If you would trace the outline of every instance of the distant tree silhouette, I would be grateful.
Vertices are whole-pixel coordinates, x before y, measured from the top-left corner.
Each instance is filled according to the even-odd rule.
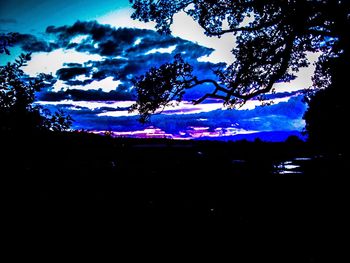
[[[294,135],[290,135],[285,141],[285,143],[290,144],[299,144],[303,142],[298,136]]]
[[[27,61],[30,60],[30,54],[21,54],[18,59],[16,59],[14,63],[8,63],[4,66],[0,66],[0,132],[30,132],[42,130],[59,131],[64,131],[70,129],[73,119],[62,111],[58,111],[52,114],[49,110],[34,104],[35,98],[35,92],[39,91],[50,77],[44,74],[40,74],[34,78],[30,78],[25,75],[21,67],[25,66]],[[13,34],[0,35],[0,53],[10,54],[8,48],[13,42],[17,34]]]
[[[235,58],[234,62],[226,68],[216,70],[217,79],[201,79],[193,74],[192,67],[177,55],[174,62],[166,64],[158,68],[153,68],[144,75],[136,79],[135,86],[138,93],[138,100],[132,108],[140,113],[142,121],[147,121],[151,115],[161,108],[177,100],[181,100],[186,90],[205,83],[213,85],[213,91],[198,98],[194,103],[200,103],[209,98],[221,99],[226,106],[234,106],[239,105],[254,97],[264,100],[264,94],[268,92],[274,92],[273,85],[277,82],[284,82],[292,80],[299,69],[308,66],[307,52],[321,52],[313,79],[314,91],[326,89],[332,84],[335,97],[329,98],[332,102],[328,102],[324,109],[328,107],[333,107],[332,114],[337,114],[334,108],[343,101],[338,98],[343,96],[347,97],[348,92],[346,76],[350,70],[349,64],[350,58],[349,52],[350,48],[349,34],[350,22],[350,0],[241,0],[237,1],[227,0],[131,0],[135,10],[131,17],[143,21],[155,21],[158,32],[169,34],[174,14],[184,12],[190,16],[204,29],[207,36],[214,37],[219,37],[225,34],[233,34],[236,38],[236,45],[232,42],[232,52]],[[305,117],[308,124],[307,129],[312,137],[321,126],[315,122],[325,123],[327,119],[315,118],[317,110],[312,107],[322,101],[321,97],[328,92],[324,92],[319,95],[308,96],[318,101],[309,103],[310,110]]]

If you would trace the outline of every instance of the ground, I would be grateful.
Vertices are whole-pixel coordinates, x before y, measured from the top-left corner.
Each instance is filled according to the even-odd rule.
[[[255,262],[264,258],[272,262],[325,262],[330,253],[329,247],[338,241],[345,224],[346,190],[343,182],[345,159],[341,153],[322,152],[302,142],[276,143],[250,142],[187,142],[168,140],[144,140],[118,139],[102,136],[75,133],[54,135],[44,134],[30,138],[9,136],[1,142],[7,154],[2,160],[6,217],[15,227],[10,228],[46,238],[76,234],[84,240],[97,236],[103,239],[105,235],[117,237],[134,236],[148,244],[146,236],[158,237],[164,241],[175,235],[181,235],[185,244],[191,232],[196,237],[211,237],[209,242],[228,238],[237,243],[235,249],[238,262]],[[252,253],[260,248],[263,254]]]

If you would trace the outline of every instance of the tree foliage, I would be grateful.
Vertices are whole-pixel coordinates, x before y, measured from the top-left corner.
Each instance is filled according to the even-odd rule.
[[[137,110],[141,113],[140,120],[142,122],[146,122],[149,118],[151,114],[156,112],[160,107],[164,107],[171,104],[175,101],[180,102],[185,91],[185,89],[190,88],[196,80],[192,73],[193,69],[192,66],[187,63],[177,54],[173,63],[167,63],[157,68],[151,68],[146,74],[139,77],[133,82],[137,87],[138,96],[136,104],[131,107],[131,111]]]
[[[273,84],[292,80],[300,68],[310,65],[307,56],[307,52],[317,52],[321,54],[316,66],[316,71],[313,78],[313,87],[317,90],[327,88],[334,78],[338,78],[338,84],[344,84],[341,74],[349,70],[349,55],[350,1],[344,0],[203,0],[131,0],[134,10],[132,18],[146,22],[155,21],[157,30],[161,33],[169,34],[174,15],[180,12],[184,12],[190,16],[204,29],[207,36],[214,37],[219,37],[225,34],[234,34],[237,43],[232,43],[232,52],[235,58],[234,62],[223,69],[215,71],[217,78],[209,80],[202,80],[190,74],[183,76],[183,72],[174,70],[169,78],[169,68],[191,68],[188,64],[177,57],[173,63],[169,63],[157,69],[152,68],[149,72],[137,79],[135,86],[138,92],[139,99],[132,109],[140,111],[141,118],[146,119],[159,108],[170,103],[174,94],[183,94],[185,90],[204,83],[209,83],[213,85],[213,91],[199,98],[194,103],[199,103],[208,98],[214,98],[222,100],[227,106],[235,106],[255,97],[262,98],[265,93],[274,91]],[[167,76],[170,82],[164,81]],[[170,83],[177,83],[170,87]]]
[[[40,74],[34,78],[30,78],[25,75],[21,67],[25,66],[28,60],[30,60],[30,54],[21,54],[17,60],[13,63],[8,63],[4,66],[0,66],[0,128],[1,132],[29,132],[49,130],[54,131],[67,131],[71,126],[72,122],[72,118],[64,113],[63,111],[59,111],[52,113],[47,109],[35,104],[35,93],[39,91],[51,77],[44,74]],[[0,35],[1,45],[0,53],[5,53],[9,54],[8,48],[15,39],[15,34],[8,34],[6,35]]]

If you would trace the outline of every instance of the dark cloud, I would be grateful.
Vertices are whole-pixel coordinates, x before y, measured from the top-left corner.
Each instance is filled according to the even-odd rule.
[[[66,81],[73,79],[78,76],[81,75],[89,76],[90,72],[91,69],[87,67],[70,67],[68,68],[62,68],[57,71],[56,74],[58,78],[58,79]]]
[[[95,68],[96,72],[92,74],[92,78],[96,80],[100,80],[112,75],[116,80],[120,79],[125,85],[132,86],[131,80],[134,78],[143,74],[152,67],[156,67],[173,60],[174,54],[164,53],[154,53],[152,54],[135,56],[127,59],[107,59],[99,61],[89,61],[87,64],[91,65],[91,68]],[[219,66],[208,62],[199,62],[195,59],[187,58],[184,56],[186,61],[194,66],[194,74],[200,77],[203,76],[214,79],[217,78],[212,70]],[[210,85],[203,85],[198,89],[188,90],[185,96],[185,99],[193,99],[203,95],[203,92],[210,92],[214,87]]]
[[[96,80],[100,80],[110,76],[114,77],[115,80],[120,79],[126,80],[124,72],[126,68],[131,64],[129,63],[134,64],[133,60],[130,61],[125,59],[117,59],[113,58],[115,59],[107,59],[99,61],[90,61],[86,64],[92,65],[90,66],[95,69],[95,71],[92,75],[91,77]]]
[[[111,76],[115,80],[120,80],[126,87],[132,87],[132,79],[146,72],[149,68],[159,66],[164,63],[172,61],[175,54],[181,53],[185,60],[194,65],[194,74],[201,76],[204,75],[208,78],[216,78],[212,70],[216,65],[206,62],[199,62],[196,60],[200,57],[209,55],[213,50],[199,45],[192,42],[168,35],[161,35],[156,32],[151,30],[130,28],[115,28],[108,25],[101,25],[94,21],[90,22],[84,22],[78,21],[71,26],[49,26],[45,32],[50,35],[50,41],[45,41],[33,35],[27,34],[20,34],[17,43],[25,52],[49,52],[59,48],[66,49],[70,49],[91,54],[97,54],[103,56],[103,59],[95,61],[89,61],[83,64],[75,63],[68,63],[64,64],[64,68],[59,69],[56,73],[57,78],[63,81],[73,89],[78,89],[74,86],[80,86],[89,84],[94,80],[99,81]],[[193,99],[194,96],[198,97],[198,91],[192,90],[186,94],[186,99]],[[170,47],[176,48],[170,53],[156,51],[160,49],[166,49]],[[80,75],[85,75],[88,80],[80,81],[75,78]],[[203,86],[201,92],[206,92],[205,88],[209,90],[213,87]]]
[[[46,91],[41,92],[38,96],[38,100],[45,101],[60,101],[64,100],[83,101],[116,101],[133,100],[135,99],[135,95],[127,91],[123,85],[119,85],[116,91],[105,92],[101,90],[89,90],[69,89],[65,91],[54,92]]]
[[[49,26],[46,31],[46,33],[57,36],[57,41],[61,47],[77,49],[77,51],[81,51],[99,54],[105,56],[114,56],[123,55],[124,51],[131,46],[141,36],[158,34],[149,30],[122,28],[116,29],[108,25],[101,25],[94,21],[86,22],[77,21],[73,26],[63,26],[59,27]],[[85,35],[89,37],[80,43],[70,44],[70,42],[75,36]],[[98,47],[94,46],[98,43]]]
[[[213,50],[208,48],[202,47],[189,41],[186,41],[179,38],[168,35],[161,35],[156,32],[151,30],[128,28],[114,28],[108,25],[103,25],[99,24],[95,21],[85,22],[77,21],[74,25],[57,27],[51,26],[47,28],[46,33],[56,36],[58,45],[64,48],[72,48],[82,52],[87,52],[104,56],[125,56],[127,57],[140,55],[154,49],[165,48],[176,45],[175,53],[185,53],[187,57],[196,58],[210,54]],[[78,36],[82,36],[83,35],[88,37],[81,41],[81,43],[71,43],[71,40]],[[139,44],[135,45],[136,40],[139,40]]]
[[[149,68],[159,66],[164,63],[172,61],[175,54],[181,53],[185,60],[194,65],[194,74],[199,76],[204,75],[208,78],[216,78],[212,70],[218,66],[207,62],[199,62],[196,60],[200,57],[209,55],[213,50],[179,38],[167,35],[161,35],[156,32],[151,30],[128,28],[114,28],[108,25],[101,25],[96,22],[84,22],[78,21],[74,25],[57,27],[51,26],[47,28],[46,32],[56,38],[56,48],[73,49],[80,52],[87,52],[91,54],[99,54],[105,58],[97,61],[89,61],[83,65],[74,63],[66,64],[64,68],[58,70],[56,74],[59,79],[65,81],[65,84],[71,85],[73,90],[75,85],[85,85],[90,83],[94,80],[99,81],[111,76],[115,80],[120,80],[128,87],[132,86],[132,79],[146,72]],[[193,99],[204,92],[210,91],[213,88],[209,86],[203,86],[201,90],[191,90],[186,95],[185,99]],[[169,48],[170,47],[175,47],[172,53],[156,52],[156,50]],[[75,79],[78,75],[84,75],[90,79],[90,81],[79,81]],[[53,48],[40,42],[43,51],[47,51]],[[39,42],[34,36],[31,42],[36,42],[36,52],[39,48]],[[77,41],[78,36],[82,37]]]
[[[75,63],[65,63],[63,68],[57,70],[56,74],[57,78],[63,81],[73,89],[78,89],[74,86],[82,86],[90,84],[94,80],[99,81],[111,76],[115,81],[120,80],[123,84],[129,88],[132,86],[132,79],[146,72],[149,68],[159,66],[164,63],[172,61],[175,54],[181,53],[186,61],[194,65],[194,73],[199,76],[204,75],[207,77],[216,78],[212,71],[215,65],[210,63],[198,62],[198,57],[210,55],[213,50],[199,45],[192,42],[168,35],[161,35],[156,32],[151,30],[130,28],[115,28],[108,25],[101,25],[94,21],[90,22],[83,22],[79,21],[71,26],[63,26],[59,27],[51,26],[47,28],[46,33],[50,35],[50,41],[41,39],[34,35],[26,34],[19,34],[15,43],[27,52],[50,52],[57,49],[70,49],[91,54],[97,54],[103,56],[103,59],[95,61],[89,61],[83,64]],[[170,53],[156,51],[160,49],[168,49],[170,47],[176,48]],[[81,75],[85,75],[87,79],[83,81],[75,79]],[[186,98],[190,98],[192,94],[198,94],[194,91],[189,91]]]
[[[77,63],[64,63],[63,65],[67,67],[83,67],[83,64]]]
[[[119,79],[124,82],[128,82],[134,77],[144,73],[148,69],[153,66],[158,66],[164,63],[172,60],[173,56],[170,54],[165,54],[155,53],[153,54],[136,56],[134,57],[128,57],[128,59],[107,59],[99,61],[90,62],[93,68],[95,68],[98,70],[93,74],[93,78],[100,79],[104,78],[108,76],[112,76],[117,79]]]
[[[66,84],[69,86],[84,86],[89,84],[93,82],[95,80],[91,79],[87,79],[82,81],[80,80],[69,80],[65,81],[65,85]]]
[[[30,34],[19,34],[16,38],[15,45],[19,45],[24,51],[29,52],[50,52],[60,47],[55,43],[49,43],[43,40],[39,39],[35,36]]]
[[[16,24],[17,22],[18,21],[12,18],[0,18],[0,24]]]

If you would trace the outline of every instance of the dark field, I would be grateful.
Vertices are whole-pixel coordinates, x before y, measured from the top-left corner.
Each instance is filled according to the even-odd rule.
[[[182,238],[182,243],[191,242],[191,234],[197,238],[210,237],[208,243],[227,240],[237,243],[234,247],[237,262],[255,262],[268,260],[272,262],[330,262],[338,254],[329,249],[335,244],[339,250],[348,212],[345,159],[342,153],[317,149],[299,141],[292,141],[284,143],[249,143],[244,141],[232,143],[154,140],[115,139],[109,137],[75,133],[77,134],[43,135],[36,137],[26,137],[3,136],[2,143],[6,155],[2,157],[1,174],[5,194],[3,207],[11,229],[33,236],[56,237],[74,233],[83,240],[95,237],[137,236],[137,241],[148,243],[148,237],[162,236],[159,241],[171,239],[175,236]]]

